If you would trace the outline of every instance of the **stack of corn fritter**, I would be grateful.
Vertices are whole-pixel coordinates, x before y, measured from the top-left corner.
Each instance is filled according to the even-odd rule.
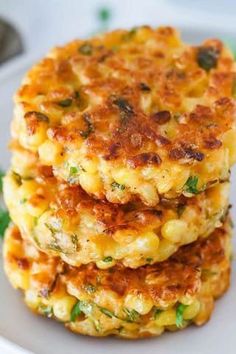
[[[224,293],[229,286],[231,245],[230,236],[232,228],[229,213],[229,182],[230,168],[236,160],[236,101],[236,72],[232,53],[218,40],[209,40],[198,46],[189,46],[182,42],[175,30],[169,27],[155,29],[145,26],[128,31],[121,30],[101,35],[86,41],[77,40],[55,50],[29,71],[16,95],[10,147],[12,151],[11,167],[4,180],[4,197],[14,224],[9,227],[6,233],[4,248],[5,270],[12,285],[23,291],[26,304],[35,312],[62,321],[71,331],[94,336],[114,335],[129,338],[159,335],[164,331],[184,328],[192,323],[200,325],[207,321],[212,313],[215,299]]]

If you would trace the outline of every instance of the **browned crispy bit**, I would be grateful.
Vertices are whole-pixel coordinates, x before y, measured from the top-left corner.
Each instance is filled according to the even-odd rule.
[[[162,161],[159,155],[155,153],[144,153],[128,158],[127,162],[130,167],[135,168],[146,165],[160,165]]]
[[[27,130],[29,134],[30,135],[34,135],[40,123],[49,123],[49,118],[45,114],[38,112],[34,111],[30,111],[26,113],[25,113],[24,117],[26,121],[27,125]]]
[[[219,140],[213,137],[211,137],[209,138],[204,140],[204,147],[208,149],[218,149],[222,146],[222,142]]]
[[[160,125],[165,124],[170,121],[171,117],[171,115],[169,111],[167,111],[163,110],[165,111],[160,111],[155,113],[151,115],[151,119],[155,122]]]

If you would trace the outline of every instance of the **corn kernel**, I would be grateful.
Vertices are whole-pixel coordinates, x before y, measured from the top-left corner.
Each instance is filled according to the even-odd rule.
[[[142,294],[128,294],[125,299],[125,307],[132,309],[133,309],[139,313],[139,314],[144,315],[148,313],[149,313],[153,306],[153,303],[151,299],[146,296],[145,296]]]
[[[64,297],[60,299],[56,298],[55,301],[55,303],[53,305],[53,312],[55,316],[56,317],[60,320],[64,322],[68,321],[70,320],[71,312],[72,309],[76,302],[76,298],[75,298],[71,296],[64,296]]]
[[[186,222],[185,221],[176,219],[177,220],[170,220],[166,222],[163,226],[161,230],[162,236],[166,239],[174,243],[177,243],[181,241],[181,237],[182,238],[184,237],[188,230],[188,226]]]
[[[39,148],[38,150],[40,159],[42,164],[50,166],[51,165],[56,165],[62,162],[62,147],[59,143],[50,141],[51,140],[46,140]]]

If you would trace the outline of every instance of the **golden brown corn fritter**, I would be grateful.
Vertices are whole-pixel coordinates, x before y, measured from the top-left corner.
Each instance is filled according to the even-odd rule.
[[[29,169],[26,178],[10,170],[4,180],[4,195],[12,220],[19,228],[25,237],[32,240],[39,249],[51,255],[60,255],[65,262],[75,266],[95,262],[98,268],[108,268],[113,266],[118,262],[132,268],[165,260],[183,245],[193,242],[199,238],[206,237],[217,227],[222,226],[222,221],[228,209],[229,183],[221,183],[192,198],[180,197],[174,200],[163,200],[154,208],[150,208],[139,202],[134,202],[123,205],[112,204],[108,202],[95,200],[89,196],[78,186],[70,186],[62,182],[58,182],[53,175],[48,175],[48,170],[41,166],[38,166],[37,176],[33,178],[33,171]]]
[[[58,257],[51,257],[37,250],[33,245],[22,239],[19,231],[14,225],[7,230],[4,247],[5,271],[13,286],[22,290],[24,294],[26,304],[35,312],[54,318],[65,323],[66,327],[75,332],[95,336],[114,335],[129,338],[143,337],[161,334],[165,330],[174,330],[183,328],[192,323],[200,325],[208,320],[213,310],[215,299],[224,293],[229,284],[230,266],[230,240],[231,228],[228,220],[223,226],[215,230],[210,237],[180,248],[178,252],[166,261],[134,270],[118,265],[112,268],[105,270],[98,269],[94,264],[85,265],[78,268],[70,266],[62,262]]]
[[[155,29],[145,26],[130,31],[120,30],[98,36],[86,41],[77,40],[62,47],[56,48],[29,71],[15,97],[15,108],[12,129],[13,140],[18,140],[23,147],[39,154],[41,164],[52,166],[54,174],[71,185],[80,185],[86,192],[99,199],[107,198],[109,202],[123,204],[138,198],[148,206],[154,206],[159,203],[160,197],[171,198],[181,195],[191,196],[214,184],[228,179],[230,166],[236,161],[236,150],[234,142],[236,138],[235,116],[235,65],[232,54],[219,40],[209,40],[198,46],[191,46],[183,43],[176,31],[168,26]]]

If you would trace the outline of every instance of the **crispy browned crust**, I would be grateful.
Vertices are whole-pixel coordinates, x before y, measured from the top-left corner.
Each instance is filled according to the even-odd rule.
[[[26,143],[24,146],[36,151],[46,138],[62,147],[60,158],[65,165],[71,154],[79,150],[83,144],[83,150],[88,158],[95,156],[100,161],[105,161],[117,168],[123,167],[138,170],[148,166],[165,168],[165,164],[173,163],[182,165],[195,166],[192,172],[201,176],[201,168],[215,150],[223,149],[224,133],[235,127],[235,102],[233,98],[233,90],[235,79],[234,58],[219,40],[209,40],[198,46],[188,46],[182,43],[176,31],[168,26],[155,29],[145,26],[131,31],[119,30],[84,41],[77,40],[55,50],[47,57],[32,68],[16,95],[16,109],[13,133],[15,139],[19,139],[24,145],[25,135],[34,136],[37,132],[41,132],[40,142],[32,145]],[[101,199],[106,197],[112,202],[125,202],[132,199],[131,195],[111,196],[109,184],[95,192],[85,188],[87,192],[93,194]],[[201,61],[205,52],[211,52],[213,62],[211,68],[205,68]],[[58,177],[68,179],[68,171],[62,172],[64,164],[58,170],[58,163],[51,162]],[[100,182],[104,183],[102,168],[98,166]],[[208,176],[202,182],[206,184],[215,180]],[[174,187],[172,193],[179,193],[182,186]],[[218,172],[214,179],[219,180],[224,172]],[[26,132],[21,131],[21,124],[26,125]],[[144,203],[152,205],[158,202],[156,200]]]
[[[148,295],[157,306],[163,303],[174,303],[180,298],[184,296],[195,296],[200,290],[202,281],[206,275],[204,271],[221,265],[227,268],[228,258],[226,247],[227,240],[229,236],[229,232],[225,226],[215,230],[208,239],[197,241],[190,245],[184,246],[180,249],[168,260],[151,266],[145,266],[135,270],[124,267],[119,265],[107,270],[98,269],[94,264],[85,265],[78,268],[70,266],[64,263],[57,257],[51,257],[39,251],[34,251],[34,258],[27,254],[27,247],[29,247],[29,242],[23,241],[19,230],[14,225],[10,232],[10,236],[18,246],[18,257],[14,252],[5,254],[5,261],[6,267],[15,267],[21,269],[30,271],[34,264],[38,264],[43,266],[44,271],[39,274],[32,272],[31,277],[33,283],[44,293],[52,291],[58,276],[69,286],[83,291],[86,284],[90,284],[99,289],[111,290],[121,297],[125,296],[129,291],[139,294]]]
[[[158,164],[162,163],[157,153],[160,148],[168,151],[169,158],[175,160],[183,158],[191,160],[202,161],[209,150],[216,149],[222,145],[217,138],[233,124],[235,115],[235,107],[231,98],[234,77],[233,68],[233,58],[226,54],[222,43],[218,40],[209,40],[198,47],[184,46],[180,41],[174,29],[168,27],[155,30],[147,27],[138,30],[127,41],[128,31],[116,31],[86,42],[92,47],[91,55],[84,55],[79,49],[85,42],[75,41],[62,48],[57,48],[52,56],[41,61],[28,75],[28,81],[18,90],[17,101],[30,105],[30,110],[26,110],[24,118],[27,123],[29,134],[33,134],[42,120],[50,129],[49,134],[52,139],[60,142],[64,145],[71,144],[87,130],[90,123],[94,128],[86,138],[90,152],[101,155],[108,159],[123,159],[133,168],[141,165]],[[205,82],[202,94],[215,103],[209,105],[198,105],[190,112],[183,111],[182,104],[183,97],[196,97],[200,94],[194,92],[194,81]],[[199,50],[209,47],[217,52],[217,66],[208,72],[199,66],[197,58]],[[100,96],[103,103],[85,113],[80,112],[80,99],[75,96],[78,91],[85,95],[89,104],[91,92]],[[175,118],[175,113],[182,114],[186,124],[177,124],[175,138],[166,138],[160,127]],[[51,117],[39,112],[44,105],[48,107],[61,107],[62,119],[56,125],[51,122]],[[144,93],[152,96],[153,108],[151,114],[145,114],[140,106],[141,97]],[[156,44],[149,48],[141,40],[138,44],[135,39],[139,31],[146,31],[148,40],[153,40]],[[90,83],[81,85],[79,77],[79,70],[84,71]],[[40,106],[34,103],[35,98],[41,95],[45,96]],[[181,48],[181,53],[174,59],[171,52]],[[57,103],[67,99],[73,102],[68,106]],[[108,75],[111,71],[117,75]],[[171,47],[171,41],[176,43]]]
[[[62,181],[58,181],[52,174],[50,167],[34,164],[33,168],[29,168],[27,176],[21,176],[10,170],[4,181],[4,188],[5,200],[10,212],[13,222],[17,224],[20,230],[24,233],[24,237],[31,239],[40,250],[52,255],[60,255],[64,261],[76,267],[93,261],[99,268],[107,268],[119,263],[132,268],[165,260],[181,246],[193,242],[199,238],[208,237],[215,227],[219,227],[224,219],[228,209],[228,183],[223,183],[205,191],[191,198],[182,195],[178,198],[169,200],[164,198],[156,207],[150,208],[138,201],[128,203],[124,205],[113,204],[106,201],[97,200],[86,194],[80,186],[71,186]],[[111,260],[107,263],[103,262],[108,255]],[[171,225],[167,236],[164,229]],[[24,194],[23,189],[30,191]],[[179,223],[181,230],[177,229]],[[129,246],[131,251],[126,251]]]

